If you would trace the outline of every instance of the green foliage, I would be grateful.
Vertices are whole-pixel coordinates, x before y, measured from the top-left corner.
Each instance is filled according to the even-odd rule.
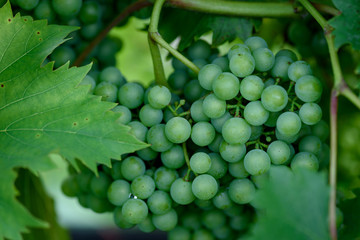
[[[354,49],[360,50],[360,5],[358,0],[333,0],[334,5],[342,12],[340,16],[334,17],[330,22],[331,26],[336,29],[332,32],[335,36],[335,46],[338,48],[345,44],[351,44]]]
[[[18,14],[13,18],[9,2],[0,11],[0,32],[2,32],[0,40],[0,167],[2,171],[0,177],[0,238],[21,239],[20,232],[26,232],[28,227],[45,227],[45,223],[36,219],[15,199],[16,191],[13,185],[16,175],[11,168],[18,167],[25,167],[35,173],[42,170],[52,168],[53,164],[49,157],[49,153],[59,153],[75,165],[75,158],[81,159],[84,164],[96,172],[96,163],[102,163],[110,166],[110,158],[119,159],[121,154],[137,150],[147,146],[129,134],[129,127],[123,126],[116,123],[119,115],[110,111],[116,104],[101,102],[99,97],[89,95],[87,86],[77,86],[89,70],[90,66],[69,69],[67,64],[53,72],[53,63],[47,64],[44,68],[39,67],[46,57],[60,44],[75,27],[47,26],[45,20],[39,21],[34,21],[29,17],[22,17]]]
[[[274,167],[271,169],[269,181],[265,183],[265,187],[258,191],[255,204],[259,211],[258,220],[251,231],[251,236],[246,239],[248,240],[279,239],[310,240],[322,240],[329,239],[329,234],[327,221],[327,217],[329,190],[327,186],[325,176],[319,173],[304,171],[293,173],[286,167]]]
[[[355,198],[345,201],[344,202],[340,204],[340,208],[343,213],[344,217],[343,227],[340,232],[340,239],[347,240],[356,240],[360,239],[360,228],[359,230],[360,222],[359,214],[360,206],[360,189],[356,189],[353,193],[357,196]]]

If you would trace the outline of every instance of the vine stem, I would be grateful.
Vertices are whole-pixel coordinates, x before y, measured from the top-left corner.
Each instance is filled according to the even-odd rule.
[[[101,41],[105,38],[112,28],[113,28],[118,25],[118,24],[132,13],[143,8],[148,7],[152,5],[152,3],[147,0],[140,0],[136,2],[135,2],[127,7],[118,15],[96,36],[84,50],[73,63],[73,66],[80,66],[82,63],[86,58]]]

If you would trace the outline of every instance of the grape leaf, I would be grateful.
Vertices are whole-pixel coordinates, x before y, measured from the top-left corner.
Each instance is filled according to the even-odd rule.
[[[253,29],[253,23],[249,20],[245,18],[210,15],[186,11],[178,9],[165,9],[159,27],[159,32],[167,42],[173,41],[176,37],[180,36],[181,40],[179,44],[179,50],[181,51],[190,45],[195,40],[208,31],[213,31],[212,46],[218,46],[227,41],[232,41],[237,37],[244,39],[250,36]]]
[[[35,173],[54,167],[49,157],[49,153],[59,153],[76,166],[75,159],[79,159],[95,172],[97,163],[101,163],[111,166],[110,158],[119,159],[121,154],[138,150],[147,146],[129,133],[129,127],[121,125],[116,122],[120,115],[109,110],[114,107],[114,103],[101,102],[100,97],[87,94],[89,86],[78,86],[81,81],[89,70],[90,66],[78,68],[69,68],[67,64],[54,71],[52,62],[41,68],[41,64],[54,48],[63,42],[65,37],[76,28],[52,25],[48,26],[46,20],[34,21],[29,17],[21,17],[18,13],[14,18],[8,2],[0,10],[0,159],[0,239],[21,239],[20,232],[26,232],[28,227],[45,227],[45,223],[35,218],[15,199],[16,193],[14,182],[16,176],[12,169],[16,167],[25,167]]]
[[[329,21],[330,25],[335,28],[334,29],[333,33],[335,37],[335,46],[338,48],[345,44],[351,44],[354,49],[360,50],[360,5],[358,0],[333,0],[334,5],[343,13],[339,16],[335,17]]]
[[[313,172],[300,172],[295,174],[288,168],[284,166],[271,168],[269,180],[263,188],[258,190],[254,204],[258,208],[262,210],[258,216],[258,220],[253,227],[247,240],[280,239],[305,240],[322,240],[329,239],[327,217],[327,211],[329,190],[327,185],[325,175]]]
[[[340,239],[349,240],[359,240],[360,238],[360,230],[359,228],[360,224],[360,220],[359,216],[360,212],[360,189],[356,189],[353,193],[357,196],[355,198],[351,199],[345,201],[340,204],[340,208],[343,213],[344,217],[343,225],[345,226],[343,228],[340,232]]]

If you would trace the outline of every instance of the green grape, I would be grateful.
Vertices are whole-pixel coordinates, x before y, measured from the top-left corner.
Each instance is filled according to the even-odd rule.
[[[239,80],[236,76],[231,73],[227,72],[218,75],[212,83],[212,89],[217,97],[222,100],[228,100],[232,99],[237,96],[238,92],[239,94],[239,89],[240,85]]]
[[[170,149],[166,151],[161,153],[161,160],[164,166],[171,169],[177,169],[183,166],[185,162],[184,153],[182,147],[179,145],[173,145]]]
[[[122,43],[121,39],[117,38],[114,39],[112,38],[107,37],[99,44],[97,54],[97,58],[101,64],[103,64],[106,66],[111,66],[115,65],[115,57],[114,53],[119,51],[122,47]],[[124,84],[127,80],[122,76],[121,76],[123,80],[120,84],[120,86]]]
[[[160,190],[157,190],[148,198],[147,203],[148,206],[150,211],[154,214],[155,214],[159,215],[164,214],[171,210],[172,205],[172,201],[168,193]]]
[[[97,22],[100,17],[100,8],[99,4],[95,1],[87,1],[85,2],[84,2],[79,13],[79,19],[85,24],[89,24]]]
[[[230,208],[224,209],[224,212],[228,217],[233,218],[237,216],[243,215],[243,206],[237,204],[233,204]]]
[[[277,118],[280,116],[281,112],[269,112],[269,116],[268,120],[264,123],[265,126],[270,127],[274,127],[276,126]]]
[[[297,80],[296,84],[295,85],[295,92],[297,97],[301,100],[308,103],[309,102],[314,102],[319,100],[321,96],[322,92],[322,85],[320,81],[315,77],[311,75],[306,75]]]
[[[254,199],[255,193],[256,192],[254,184],[248,179],[235,179],[230,183],[228,191],[229,196],[231,200],[238,204],[245,204],[250,202]]]
[[[280,133],[277,128],[275,131],[276,138],[279,140],[281,140],[289,144],[294,142],[298,139],[299,135],[299,134],[292,135],[288,135]]]
[[[316,136],[311,135],[307,136],[306,136],[300,140],[299,145],[299,151],[302,152],[309,152],[314,154],[317,155],[320,153],[322,147],[322,143],[320,139]]]
[[[146,219],[137,225],[140,230],[141,231],[146,233],[150,233],[154,231],[156,229],[152,222],[152,218],[150,214],[147,214],[149,215],[145,218]]]
[[[75,59],[76,56],[74,50],[71,48],[67,46],[58,46],[53,52],[50,57],[51,61],[55,61],[54,66],[56,68],[58,68],[68,62],[72,63]]]
[[[278,85],[273,85],[264,89],[261,95],[261,104],[262,102],[264,108],[269,111],[272,112],[278,112],[284,109],[286,106],[288,102],[288,95],[285,89],[282,87]]]
[[[96,86],[96,82],[91,76],[87,75],[85,77],[79,85],[90,85],[89,93],[93,93]]]
[[[227,189],[220,189],[213,199],[212,198],[213,205],[217,208],[222,210],[230,208],[233,204],[234,203],[230,200]]]
[[[231,114],[229,112],[225,112],[221,117],[217,118],[213,118],[211,119],[211,123],[217,132],[222,133],[222,128],[224,124],[228,119],[232,118]]]
[[[278,52],[277,53],[275,56],[275,58],[276,58],[280,57],[285,56],[291,59],[292,61],[293,62],[298,60],[298,59],[295,53],[292,51],[288,49],[283,49]]]
[[[192,191],[195,196],[199,199],[204,200],[209,200],[215,196],[218,190],[218,184],[215,178],[212,176],[208,174],[203,174],[196,177],[195,178],[192,183]]]
[[[176,70],[187,70],[187,66],[182,63],[181,61],[176,58],[172,58],[172,63],[171,61],[172,67]]]
[[[123,179],[123,177],[121,173],[121,168],[122,162],[119,161],[115,161],[117,162],[113,163],[111,170],[111,176],[114,180]]]
[[[148,95],[148,99],[149,103],[152,107],[157,109],[161,109],[168,105],[170,103],[171,99],[171,93],[168,88],[167,88],[164,86],[155,86],[153,87],[152,87]]]
[[[206,59],[210,56],[211,52],[211,50],[210,45],[206,42],[202,40],[198,40],[188,48],[187,53],[189,57],[191,60],[198,59]]]
[[[80,190],[83,192],[89,192],[90,190],[90,186],[91,180],[94,174],[91,171],[83,169],[76,177],[76,181],[78,185]],[[72,187],[76,187],[76,184],[72,184]]]
[[[188,80],[188,76],[186,71],[181,69],[177,69],[169,76],[168,80],[169,86],[174,90],[179,90],[183,89]]]
[[[191,156],[190,161],[190,165],[192,172],[200,174],[205,173],[210,169],[211,165],[211,159],[209,155],[205,153],[201,152],[198,152]]]
[[[192,183],[186,181],[181,178],[177,178],[172,184],[170,190],[170,194],[172,199],[177,203],[181,205],[187,205],[194,201],[195,200],[195,196],[192,191]]]
[[[244,165],[244,161],[242,158],[241,160],[237,162],[229,163],[229,167],[228,165],[230,175],[234,177],[235,178],[245,178],[249,176],[249,174],[246,170]]]
[[[251,54],[251,50],[250,49],[247,45],[243,44],[235,44],[235,45],[231,47],[229,51],[227,57],[228,55],[228,60],[230,61],[233,56],[240,54]]]
[[[226,225],[223,225],[223,226],[216,228],[213,229],[213,235],[218,239],[232,239],[234,238],[233,233],[230,227]]]
[[[313,153],[305,152],[298,152],[294,157],[291,162],[291,169],[296,172],[297,171],[305,169],[308,170],[313,171],[317,171],[319,167],[319,163],[317,158]]]
[[[212,209],[212,210],[204,212],[202,216],[202,222],[205,227],[209,229],[215,229],[224,226],[226,223],[226,216],[223,212],[218,209]]]
[[[80,191],[81,190],[76,180],[75,176],[69,176],[69,177],[65,179],[61,186],[62,192],[67,196],[71,197],[75,197]]]
[[[205,229],[197,229],[199,230],[195,230],[194,234],[193,232],[193,236],[192,240],[215,240],[214,236],[209,231]]]
[[[289,79],[296,82],[297,80],[306,75],[311,75],[312,73],[312,71],[310,65],[304,61],[296,61],[291,64],[288,69],[288,75]]]
[[[218,65],[212,64],[207,64],[201,68],[199,73],[198,76],[199,83],[204,89],[209,90],[211,91],[213,88],[213,83],[222,72],[222,70]]]
[[[318,123],[312,126],[311,125],[312,134],[320,138],[321,141],[323,142],[328,138],[329,134],[329,126],[324,120],[320,120]]]
[[[145,165],[143,161],[139,158],[135,156],[131,156],[126,158],[122,161],[121,169],[121,173],[124,179],[129,180],[127,181],[132,181],[137,177],[143,175],[145,172]]]
[[[222,142],[219,149],[220,154],[223,159],[231,163],[240,161],[245,155],[246,153],[246,148],[245,144],[230,144],[225,141],[222,141]]]
[[[232,229],[239,231],[245,230],[247,226],[249,221],[247,217],[243,215],[239,215],[232,217],[229,224]]]
[[[264,88],[267,88],[269,86],[275,85],[276,82],[275,81],[273,78],[271,78],[267,79],[264,83]]]
[[[125,84],[121,86],[118,93],[118,97],[120,104],[121,104],[129,108],[129,109],[133,109],[138,107],[143,103],[144,89],[140,84],[134,83],[125,83]]]
[[[116,120],[120,123],[125,125],[129,123],[132,119],[132,115],[130,110],[126,107],[121,105],[118,105],[111,110],[114,112],[119,113],[120,117]]]
[[[95,38],[100,32],[103,28],[102,22],[99,21],[94,23],[85,25],[80,29],[80,33],[82,37],[83,38],[90,41],[91,40]]]
[[[300,118],[297,113],[291,112],[284,112],[278,117],[276,125],[276,128],[279,132],[280,133],[287,136],[293,136],[299,133],[299,132],[301,128],[301,122]]]
[[[227,72],[230,71],[229,66],[229,62],[228,58],[224,57],[218,57],[214,59],[211,63],[219,66],[223,72]]]
[[[163,231],[169,231],[175,228],[177,224],[178,220],[178,217],[176,211],[173,209],[171,209],[171,210],[164,214],[160,215],[155,215],[155,213],[152,217],[152,221],[155,227],[160,230]]]
[[[163,118],[163,113],[161,109],[158,109],[154,108],[149,104],[144,104],[146,105],[142,106],[139,112],[139,118],[142,124],[143,124],[148,127],[151,127],[155,125],[160,124]]]
[[[147,134],[147,142],[152,145],[151,146],[152,149],[158,152],[163,152],[169,150],[173,145],[173,143],[169,141],[166,137],[165,130],[165,125],[163,124],[158,124],[153,126],[149,129],[149,130]]]
[[[193,62],[196,66],[200,69],[206,65],[207,63],[208,65],[208,61],[204,59],[200,58],[198,59],[194,59]],[[193,71],[189,68],[186,70],[188,70],[188,74],[190,77],[191,78],[197,78],[198,76],[198,74]]]
[[[276,141],[274,141],[268,146],[267,153],[268,154],[270,158],[272,163],[277,165],[286,163],[290,158],[291,152],[290,153],[290,148],[288,144],[282,141],[278,140]]]
[[[249,139],[251,135],[251,128],[250,126],[244,119],[240,118],[229,118],[224,124],[222,130],[222,134],[225,141],[230,144],[242,144],[246,143]]]
[[[157,169],[154,174],[155,186],[156,184],[157,189],[162,190],[167,192],[170,191],[171,186],[174,181],[178,178],[178,175],[176,171],[163,167],[161,167]]]
[[[206,116],[210,118],[218,118],[222,116],[225,113],[226,109],[226,101],[224,100],[219,99],[215,94],[208,94],[210,95],[206,96],[204,100],[202,105],[203,111]]]
[[[249,47],[252,52],[259,48],[267,48],[268,46],[266,42],[263,38],[256,36],[252,36],[254,37],[249,37],[245,42],[245,44]]]
[[[244,117],[246,121],[250,124],[254,126],[260,126],[262,125],[268,120],[269,116],[269,112],[265,109],[260,101],[252,101],[254,102],[250,102],[245,106],[244,113]]]
[[[103,198],[97,197],[93,195],[87,195],[86,198],[87,206],[92,210],[97,213],[103,213],[109,211],[113,211],[113,206],[108,202],[106,198]]]
[[[148,214],[148,208],[146,204],[143,200],[139,199],[128,199],[124,204],[122,207],[122,213],[124,220],[132,224],[138,224],[145,220]]]
[[[52,9],[51,4],[49,0],[45,1],[43,1],[39,2],[39,3],[34,10],[34,15],[36,19],[47,19],[49,23],[51,23],[53,22],[55,18],[55,14],[53,10]]]
[[[322,116],[322,112],[321,108],[318,104],[314,103],[306,103],[302,105],[299,111],[299,116],[302,122],[308,125],[314,125],[318,123],[321,120]]]
[[[132,182],[130,187],[133,195],[140,199],[146,199],[151,196],[151,195],[155,190],[155,183],[153,179],[149,176],[147,175],[143,175],[135,178]]]
[[[39,1],[40,0],[16,0],[17,5],[21,8],[25,10],[31,10],[33,9],[38,5]]]
[[[251,135],[249,139],[249,141],[251,141],[259,139],[263,132],[263,126],[253,126],[252,124],[251,129]]]
[[[210,123],[206,122],[199,122],[194,125],[193,126],[191,132],[191,138],[194,143],[199,146],[206,146],[208,145],[214,140],[215,136],[215,130],[213,126]]]
[[[191,234],[190,230],[182,226],[176,226],[175,228],[169,231],[167,236],[168,238],[168,240],[191,240]]]
[[[280,57],[276,57],[274,65],[272,69],[271,70],[271,76],[275,78],[280,78],[280,79],[285,81],[289,79],[288,73],[288,69],[289,67],[293,62],[293,61],[290,57],[284,56],[278,56]]]
[[[52,0],[52,5],[54,9],[54,11],[62,17],[67,18],[69,18],[76,15],[80,10],[82,5],[83,0]]]
[[[216,135],[214,139],[208,146],[208,148],[213,152],[217,152],[217,154],[220,150],[220,147],[221,143],[223,140],[223,138],[221,134],[216,133]]]
[[[208,174],[212,176],[216,179],[219,179],[226,175],[228,167],[228,166],[227,162],[224,161],[218,153],[210,153],[209,156],[211,160],[211,166],[207,173]]]
[[[235,54],[230,60],[229,67],[231,71],[235,76],[240,77],[245,77],[252,74],[255,69],[255,60],[251,54]]]
[[[255,185],[259,189],[264,187],[269,180],[269,172],[266,172],[266,173],[259,175],[253,175],[251,176],[251,180]]]
[[[191,132],[191,126],[189,122],[184,118],[180,117],[174,117],[167,122],[165,126],[165,134],[166,136],[171,142],[176,143],[182,143],[186,141],[190,136]]]
[[[323,57],[327,57],[329,53],[327,42],[323,31],[320,31],[314,35],[313,36],[311,46],[316,55]]]
[[[196,206],[203,210],[207,211],[213,209],[212,201],[210,200],[202,200],[197,198],[194,202]]]
[[[166,123],[171,119],[175,117],[179,114],[184,112],[184,109],[181,107],[180,107],[176,110],[176,114],[173,113],[169,108],[165,108],[164,112],[163,113],[163,118]],[[172,105],[171,107],[175,110],[175,107]]]
[[[186,84],[184,88],[184,96],[186,100],[186,101],[193,102],[201,98],[206,92],[204,88],[202,88],[198,80],[192,80],[187,83]]]
[[[296,45],[306,45],[309,43],[312,34],[309,28],[304,21],[293,21],[290,25],[288,30],[288,34],[289,40],[295,44]]]
[[[208,121],[210,120],[209,117],[206,116],[203,110],[203,99],[198,99],[200,100],[195,101],[191,106],[190,110],[191,118],[196,122],[204,121]]]
[[[108,189],[111,183],[111,180],[108,176],[108,175],[102,172],[100,172],[98,177],[94,175],[91,180],[90,185],[90,189],[93,194],[97,197],[102,198],[106,198]]]
[[[116,101],[116,99],[118,91],[116,86],[110,83],[106,82],[102,82],[95,87],[94,91],[94,95],[102,96],[101,100],[103,101],[114,102]]]
[[[240,92],[243,97],[247,100],[250,101],[254,101],[259,99],[260,98],[264,88],[264,84],[262,80],[262,79],[255,75],[251,75],[246,77],[241,81],[240,86]]]
[[[271,50],[267,48],[258,48],[252,52],[253,57],[255,61],[255,68],[257,71],[264,72],[269,71],[273,66],[275,61],[275,57]]]
[[[131,129],[129,133],[133,134],[139,140],[144,142],[145,141],[148,130],[146,126],[140,122],[138,121],[133,121],[129,123],[128,124],[129,127],[130,125]]]
[[[182,225],[188,229],[193,230],[200,229],[202,225],[201,223],[199,214],[194,211],[184,211],[181,217],[182,223]]]
[[[258,149],[253,149],[246,154],[244,160],[244,164],[246,171],[252,175],[260,175],[266,172],[270,169],[271,161],[269,156],[265,151]]]
[[[114,205],[117,206],[121,206],[129,199],[131,194],[130,189],[130,185],[127,181],[123,180],[115,180],[117,181],[112,182],[108,189],[107,193],[107,197],[110,202]]]
[[[119,87],[125,84],[126,82],[125,78],[123,76],[119,70],[118,68],[111,66],[106,68],[101,71],[99,77],[100,81],[104,82],[108,82],[113,84],[118,87]]]

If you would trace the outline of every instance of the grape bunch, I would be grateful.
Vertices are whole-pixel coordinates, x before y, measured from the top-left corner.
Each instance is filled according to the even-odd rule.
[[[298,59],[292,51],[284,49],[274,55],[261,37],[250,37],[242,44],[237,44],[230,48],[227,56],[221,56],[204,41],[200,40],[186,50],[185,55],[202,68],[197,76],[177,60],[173,60],[174,71],[169,78],[170,89],[164,86],[153,85],[146,89],[140,84],[126,81],[118,75],[109,74],[114,80],[105,80],[101,83],[113,86],[109,94],[103,94],[103,100],[119,102],[113,111],[121,113],[118,123],[130,126],[130,131],[140,140],[148,143],[150,147],[122,156],[122,161],[112,160],[112,169],[100,164],[98,177],[84,167],[79,174],[73,170],[62,186],[63,191],[67,196],[77,197],[81,205],[97,212],[113,211],[115,224],[124,230],[137,225],[142,232],[151,232],[157,229],[168,232],[168,239],[236,239],[244,234],[248,225],[253,222],[256,211],[256,191],[266,183],[271,168],[281,165],[287,166],[295,172],[304,169],[315,171],[327,165],[329,148],[326,142],[329,132],[327,123],[322,120],[322,110],[318,103],[322,93],[322,83],[313,75],[309,64]]]

